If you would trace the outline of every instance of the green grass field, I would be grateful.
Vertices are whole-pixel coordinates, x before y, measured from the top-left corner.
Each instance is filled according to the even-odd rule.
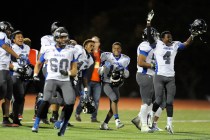
[[[174,135],[170,135],[165,131],[161,132],[147,133],[143,133],[138,130],[130,121],[132,119],[138,114],[138,110],[134,110],[130,111],[126,110],[120,110],[119,112],[121,121],[126,125],[122,129],[116,129],[115,126],[114,119],[110,120],[109,127],[113,129],[107,131],[103,130],[99,130],[100,123],[90,123],[90,115],[86,114],[81,114],[82,122],[76,122],[73,112],[70,122],[75,126],[73,127],[69,127],[65,134],[62,138],[58,137],[57,134],[58,130],[54,129],[52,124],[50,125],[40,124],[39,133],[32,133],[31,130],[33,123],[31,119],[33,115],[33,110],[26,110],[24,113],[24,118],[22,122],[23,126],[18,128],[14,128],[4,127],[0,126],[0,140],[54,140],[59,139],[68,140],[72,139],[73,140],[128,140],[142,139],[140,140],[149,139],[160,140],[167,139],[175,139],[179,140],[183,139],[187,140],[194,139],[201,140],[205,140],[210,139],[210,110],[206,111],[202,110],[174,110],[174,124],[173,122],[174,129]],[[160,119],[158,124],[160,128],[164,129],[166,122],[166,115],[165,110]],[[106,110],[100,111],[99,110],[98,120],[103,121],[107,112]],[[1,114],[0,118],[2,118]],[[48,115],[51,116],[51,114]]]

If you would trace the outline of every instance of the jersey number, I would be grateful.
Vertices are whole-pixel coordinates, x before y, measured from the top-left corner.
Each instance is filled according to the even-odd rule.
[[[61,59],[60,62],[55,58],[51,58],[50,61],[51,71],[56,72],[60,71],[61,70],[67,70],[67,69],[69,65],[69,60],[67,59]]]
[[[171,53],[172,52],[168,51],[164,54],[163,59],[164,61],[165,59],[165,64],[170,64],[170,59]]]

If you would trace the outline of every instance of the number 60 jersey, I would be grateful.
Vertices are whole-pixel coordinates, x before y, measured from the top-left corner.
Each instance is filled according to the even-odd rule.
[[[43,64],[46,61],[48,61],[47,66],[47,75],[46,80],[51,79],[57,80],[60,81],[70,81],[69,76],[67,76],[61,75],[60,70],[64,70],[69,71],[71,67],[71,63],[73,62],[77,62],[77,61],[74,57],[75,50],[74,49],[70,49],[66,47],[67,48],[62,49],[58,48],[52,46],[51,48],[51,45],[47,51],[40,57],[40,60]]]
[[[184,43],[182,43],[178,41],[173,41],[170,46],[166,46],[162,41],[158,40],[155,49],[154,47],[154,52],[156,60],[156,74],[168,77],[173,77],[175,75],[174,66],[175,57],[177,53],[177,51],[182,49],[185,48],[183,44]]]

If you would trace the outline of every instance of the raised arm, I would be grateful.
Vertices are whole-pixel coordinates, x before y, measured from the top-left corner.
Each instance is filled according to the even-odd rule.
[[[151,33],[151,22],[153,18],[154,14],[154,13],[153,9],[152,11],[148,13],[147,20],[147,39],[151,46],[151,47],[155,47],[156,42]]]

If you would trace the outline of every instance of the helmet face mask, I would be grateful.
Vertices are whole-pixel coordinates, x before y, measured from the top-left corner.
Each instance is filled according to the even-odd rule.
[[[159,33],[155,28],[151,27],[151,35],[155,40],[159,39],[159,35],[161,35]],[[143,40],[147,40],[147,28],[145,28],[143,32],[142,37]]]
[[[196,19],[190,26],[192,27],[188,30],[192,33],[190,34],[202,34],[206,32],[207,30],[207,26],[206,22],[202,19]]]
[[[68,43],[69,39],[68,35],[69,36],[68,32],[64,27],[60,27],[56,29],[53,34],[54,38],[54,39],[60,48],[62,48],[66,46]]]

